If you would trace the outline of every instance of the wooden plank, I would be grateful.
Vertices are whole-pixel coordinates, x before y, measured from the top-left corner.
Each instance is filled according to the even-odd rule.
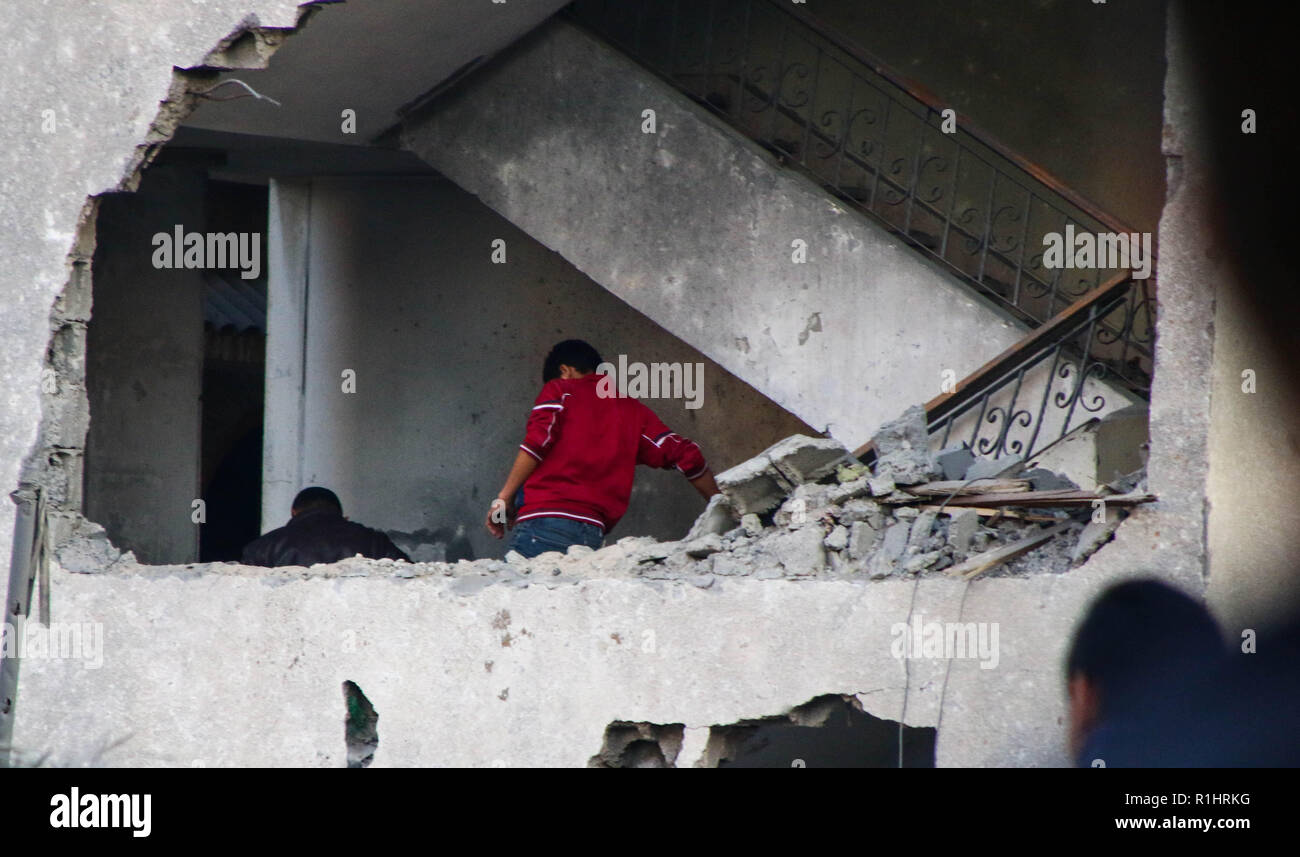
[[[947,570],[948,575],[969,580],[993,568],[1019,556],[1040,545],[1062,532],[1074,522],[1067,520],[1055,526],[1043,529],[1012,544],[1004,545],[971,558]]]
[[[1104,500],[1107,504],[1123,506],[1155,501],[1155,496],[1148,494],[1104,495],[1092,492],[1078,491],[1042,491],[1034,492],[966,495],[961,498],[961,505],[987,507],[1014,506],[1031,508],[1036,507],[1079,507],[1090,506],[1094,500]],[[886,498],[880,498],[876,501],[892,505],[907,505],[906,501],[891,501]]]
[[[960,511],[974,511],[981,517],[1002,517],[1035,522],[1056,522],[1061,520],[1054,516],[1019,512],[1005,507],[999,508],[979,507],[962,504],[950,504],[945,506],[933,505],[921,505],[914,507],[920,510],[952,515]]]
[[[987,478],[969,482],[958,480],[933,482],[915,486],[908,486],[900,489],[902,492],[919,496],[937,496],[978,494],[982,493],[993,494],[1027,492],[1031,490],[1033,484],[1028,480]]]

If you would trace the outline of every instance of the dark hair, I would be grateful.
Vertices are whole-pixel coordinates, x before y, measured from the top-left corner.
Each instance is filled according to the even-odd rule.
[[[1095,600],[1076,631],[1067,658],[1066,679],[1080,675],[1097,684],[1101,704],[1104,708],[1156,681],[1159,676],[1199,666],[1209,666],[1227,651],[1215,620],[1203,604],[1167,584],[1154,580],[1138,580],[1119,583],[1109,588]]]
[[[603,361],[596,349],[587,342],[577,339],[569,339],[557,343],[546,356],[543,368],[543,383],[549,382],[560,376],[560,365],[568,365],[585,374],[594,372]]]
[[[333,509],[342,514],[341,502],[335,493],[328,489],[321,487],[310,487],[302,490],[296,495],[292,503],[291,511],[300,512],[312,509],[323,508]]]

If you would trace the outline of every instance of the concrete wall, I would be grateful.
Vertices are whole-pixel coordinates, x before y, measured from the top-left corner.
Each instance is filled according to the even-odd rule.
[[[804,178],[776,168],[770,156],[625,58],[565,22],[551,22],[407,125],[403,144],[595,280],[805,421],[855,448],[907,407],[939,394],[945,368],[961,378],[1023,337],[1025,331],[982,302],[934,264],[859,215],[842,209]],[[640,131],[644,109],[657,110],[657,134]],[[792,241],[808,242],[807,264],[792,263]]]
[[[812,430],[602,288],[461,189],[446,180],[365,178],[276,183],[273,190],[263,529],[283,524],[294,493],[308,484],[323,484],[339,492],[348,515],[369,525],[408,533],[425,531],[425,541],[451,541],[462,527],[475,556],[499,556],[504,548],[480,526],[489,500],[497,493],[517,450],[529,409],[541,385],[541,361],[555,341],[571,337],[589,339],[612,363],[623,353],[628,360],[703,363],[705,384],[699,409],[680,399],[646,400],[671,428],[698,441],[716,472],[745,460],[783,437]],[[703,507],[703,500],[677,472],[640,469],[629,513],[613,534],[681,538]],[[495,239],[506,241],[506,264],[491,262]],[[355,393],[343,393],[342,372],[355,371]]]
[[[1066,765],[1060,663],[1075,617],[1115,571],[1085,568],[1063,574],[962,583],[939,576],[919,581],[716,579],[705,589],[693,582],[639,580],[633,563],[616,572],[590,570],[598,555],[564,565],[564,575],[505,573],[482,563],[405,570],[352,559],[326,570],[268,572],[229,566],[120,569],[111,576],[54,572],[56,622],[101,624],[99,658],[86,638],[85,658],[35,658],[24,662],[13,746],[25,760],[50,750],[49,765],[343,767],[343,680],[356,681],[379,713],[376,766],[582,766],[599,751],[604,730],[614,720],[686,724],[687,736],[678,766],[690,766],[701,756],[709,726],[778,715],[823,693],[854,695],[874,717],[938,727],[937,764],[944,766]],[[998,663],[984,670],[977,660],[899,659],[891,653],[891,627],[915,614],[925,622],[999,622]]]
[[[100,205],[97,226],[98,247],[93,264],[93,312],[87,336],[87,385],[91,417],[85,464],[85,513],[105,527],[115,544],[150,564],[197,560],[199,527],[192,520],[192,501],[200,497],[200,439],[203,350],[202,270],[154,268],[152,235],[160,232],[171,235],[177,223],[188,232],[204,232],[204,181],[202,173],[168,168],[150,169],[137,194],[108,196]]]
[[[0,32],[6,33],[8,73],[0,79],[0,103],[11,120],[0,131],[0,258],[6,260],[0,274],[4,310],[0,315],[0,373],[7,391],[0,399],[0,482],[8,493],[17,483],[23,462],[39,438],[41,375],[49,340],[49,316],[57,296],[72,276],[71,253],[85,214],[88,197],[130,185],[148,146],[167,135],[174,113],[159,105],[171,95],[175,69],[193,66],[242,23],[291,27],[298,16],[298,0],[213,0],[202,5],[60,0],[51,3],[17,2],[0,4]],[[11,555],[14,507],[5,501],[0,504],[0,557]]]
[[[743,580],[700,587],[617,578],[523,586],[515,582],[481,587],[444,572],[404,581],[368,576],[369,565],[344,563],[326,575],[268,574],[229,567],[150,570],[122,562],[109,574],[71,574],[52,568],[54,620],[103,622],[106,660],[98,671],[71,660],[32,659],[23,665],[14,743],[22,749],[53,749],[58,761],[86,762],[95,748],[127,736],[109,763],[341,765],[342,678],[356,680],[381,712],[378,764],[442,762],[581,764],[598,749],[603,726],[612,718],[704,725],[766,715],[835,689],[857,693],[871,712],[919,724],[938,722],[940,764],[1050,763],[1061,758],[1060,652],[1087,597],[1116,575],[1155,574],[1196,591],[1204,579],[1206,494],[1215,285],[1200,227],[1205,213],[1181,182],[1188,60],[1171,28],[1167,118],[1172,192],[1161,220],[1161,304],[1151,408],[1150,485],[1161,501],[1137,510],[1086,566],[1062,575],[918,587],[919,608],[947,620],[952,597],[965,597],[960,619],[1006,622],[1001,668],[981,673],[974,664],[954,665],[941,708],[935,672],[913,669],[907,714],[901,713],[899,664],[880,661],[880,625],[906,613],[909,585]],[[85,195],[112,186],[131,171],[131,153],[144,139],[174,64],[191,64],[248,10],[290,16],[291,3],[215,2],[174,7],[96,4],[91,15],[72,14],[72,3],[3,7],[0,28],[14,34],[24,77],[21,90],[2,93],[13,116],[36,117],[43,103],[82,104],[80,131],[38,150],[21,123],[5,126],[17,144],[0,148],[6,193],[0,195],[0,247],[6,260],[0,367],[9,395],[0,402],[0,476],[12,486],[37,432],[39,379],[50,305],[68,275],[67,260]],[[655,630],[658,662],[621,646],[646,630]],[[124,76],[120,99],[102,99],[101,72]],[[7,555],[12,513],[3,505],[0,546]],[[70,56],[48,50],[47,33],[68,41]],[[240,616],[242,634],[232,633],[229,617]],[[1255,439],[1273,428],[1255,423]]]

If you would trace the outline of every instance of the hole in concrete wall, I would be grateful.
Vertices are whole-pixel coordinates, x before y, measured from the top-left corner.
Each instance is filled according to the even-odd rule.
[[[855,767],[866,768],[899,767],[899,738],[902,729],[902,767],[934,767],[934,754],[937,729],[902,726],[896,722],[877,718],[863,711],[853,697],[828,695],[816,698],[792,711],[786,716],[712,727],[702,766],[749,768],[774,767]]]
[[[684,724],[659,725],[643,722],[638,723],[617,721],[607,726],[600,752],[589,760],[588,767],[597,768],[658,768],[675,767],[682,746],[684,731]]]
[[[345,679],[342,686],[346,709],[345,724],[345,737],[348,768],[364,768],[370,766],[379,742],[377,730],[378,714],[357,683]]]

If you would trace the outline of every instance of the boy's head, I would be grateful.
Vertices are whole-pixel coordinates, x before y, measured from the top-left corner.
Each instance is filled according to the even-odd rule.
[[[564,367],[570,370],[568,377],[578,377],[593,373],[603,361],[594,347],[582,340],[572,339],[559,342],[550,351],[545,359],[543,369],[543,383],[565,376]]]

